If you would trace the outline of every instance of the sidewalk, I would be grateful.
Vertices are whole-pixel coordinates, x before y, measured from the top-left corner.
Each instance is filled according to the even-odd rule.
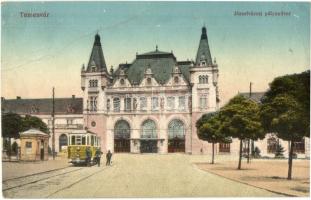
[[[57,169],[64,168],[71,165],[72,164],[68,163],[68,159],[63,157],[56,157],[54,161],[52,157],[50,157],[48,161],[38,161],[34,162],[30,161],[28,162],[24,161],[16,162],[2,162],[2,180],[5,180],[33,174],[48,171]]]

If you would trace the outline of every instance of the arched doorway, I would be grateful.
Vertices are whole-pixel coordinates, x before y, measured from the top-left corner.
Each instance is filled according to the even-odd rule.
[[[62,134],[61,136],[60,134],[59,141],[59,152],[61,152],[61,151],[66,149],[68,145],[68,139],[66,134]]]
[[[168,151],[169,153],[178,152],[185,152],[185,130],[183,122],[179,120],[173,120],[169,123],[168,128]]]
[[[157,153],[157,133],[156,126],[155,122],[149,119],[145,121],[144,121],[141,128],[141,133],[140,148],[140,152],[143,153]]]
[[[114,130],[114,152],[130,152],[130,127],[127,121],[123,120],[119,120],[115,125]]]

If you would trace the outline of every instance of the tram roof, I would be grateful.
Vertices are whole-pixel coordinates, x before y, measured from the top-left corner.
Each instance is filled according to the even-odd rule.
[[[92,134],[96,135],[96,133],[86,130],[82,129],[80,130],[75,130],[68,134]]]

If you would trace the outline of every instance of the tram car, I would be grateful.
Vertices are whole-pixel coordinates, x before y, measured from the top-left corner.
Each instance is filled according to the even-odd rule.
[[[91,163],[96,163],[95,155],[97,149],[100,149],[100,138],[94,133],[89,131],[83,130],[76,130],[69,134],[68,149],[68,157],[71,163],[75,165],[79,165],[86,164],[87,159],[86,158],[86,149],[89,147],[91,151]]]

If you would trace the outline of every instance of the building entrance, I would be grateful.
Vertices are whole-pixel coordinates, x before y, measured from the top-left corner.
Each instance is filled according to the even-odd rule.
[[[117,152],[130,152],[130,140],[128,139],[115,139],[114,142],[114,151]]]
[[[169,153],[180,152],[185,152],[185,130],[183,122],[177,119],[170,121],[168,128],[168,151]]]
[[[155,140],[141,140],[140,143],[140,152],[143,153],[157,153],[157,141]]]
[[[119,120],[116,124],[114,130],[114,152],[118,153],[119,152],[130,152],[130,127],[128,123],[124,120]]]
[[[185,140],[182,138],[181,138],[175,137],[177,138],[169,139],[168,142],[168,151],[169,153],[180,152],[185,152]]]

